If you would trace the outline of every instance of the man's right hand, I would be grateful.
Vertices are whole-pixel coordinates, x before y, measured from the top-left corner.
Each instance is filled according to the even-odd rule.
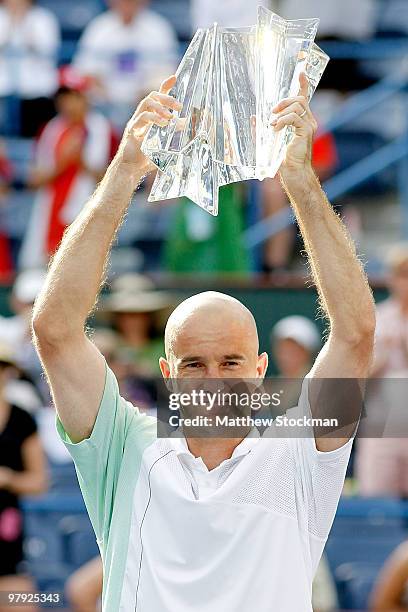
[[[155,169],[154,164],[142,153],[141,148],[144,138],[150,126],[154,124],[165,127],[173,117],[172,111],[180,111],[183,106],[168,93],[176,83],[176,77],[173,75],[164,81],[161,86],[159,91],[153,91],[145,98],[141,102],[126,127],[117,155],[120,163],[125,164],[130,170],[136,173],[147,173]]]

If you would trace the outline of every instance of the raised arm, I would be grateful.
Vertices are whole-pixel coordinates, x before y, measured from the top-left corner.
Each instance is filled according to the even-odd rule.
[[[129,205],[133,193],[144,176],[154,168],[141,152],[143,138],[150,124],[166,125],[171,116],[170,109],[179,109],[178,103],[166,94],[175,83],[175,76],[163,83],[160,92],[154,92],[142,101],[126,128],[120,147],[104,178],[93,196],[67,231],[50,267],[46,284],[35,305],[33,319],[34,340],[47,375],[58,414],[72,441],[77,442],[89,436],[93,428],[103,391],[105,376],[105,366],[103,358],[85,334],[86,321],[95,304],[103,280],[107,260],[113,240]]]
[[[288,148],[286,158],[280,170],[281,179],[295,212],[307,253],[314,281],[318,291],[321,307],[329,322],[329,336],[312,369],[311,377],[323,379],[364,379],[368,374],[372,358],[375,326],[375,309],[372,295],[367,279],[348,232],[328,201],[312,168],[312,144],[317,125],[307,102],[308,81],[305,75],[301,75],[301,88],[299,97],[282,101],[276,108],[275,130],[280,130],[287,126],[294,126],[295,135]],[[318,438],[317,445],[319,450],[330,451],[342,445],[344,439]],[[352,393],[356,388],[350,380],[347,389],[345,382],[343,392]]]

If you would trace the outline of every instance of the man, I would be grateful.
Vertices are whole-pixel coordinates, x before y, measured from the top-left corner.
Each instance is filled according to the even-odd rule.
[[[111,111],[111,117],[117,126],[123,126],[129,116],[130,111],[151,88],[157,88],[160,82],[174,67],[178,53],[176,36],[172,27],[163,17],[147,9],[148,0],[108,0],[110,10],[97,17],[87,26],[80,40],[78,53],[75,59],[76,66],[84,74],[94,78],[97,95],[100,101],[108,104]]]
[[[83,204],[92,193],[112,158],[112,150],[117,143],[109,121],[100,113],[89,107],[89,81],[69,65],[60,70],[60,85],[55,98],[57,114],[44,128],[37,143],[35,161],[29,183],[31,188],[37,189],[36,197],[20,255],[20,268],[44,267],[54,253],[60,242],[66,228],[76,216]]]
[[[286,317],[278,321],[273,328],[271,333],[272,349],[276,362],[277,367],[280,375],[287,378],[302,378],[306,375],[313,365],[313,361],[321,345],[321,337],[318,329],[314,322],[306,317],[294,315]]]
[[[119,398],[116,380],[83,329],[98,294],[110,246],[137,185],[152,166],[139,149],[149,124],[165,125],[180,105],[166,94],[176,82],[173,76],[141,103],[127,127],[118,152],[99,188],[66,234],[50,268],[47,285],[37,301],[33,321],[35,338],[52,390],[59,416],[58,431],[75,459],[80,482],[104,562],[104,611],[187,612],[196,611],[227,612],[250,611],[311,612],[311,582],[337,506],[351,447],[349,436],[258,440],[255,430],[246,439],[156,439],[156,423]],[[367,281],[344,228],[327,201],[311,168],[312,138],[317,126],[307,103],[307,78],[302,74],[300,96],[282,101],[276,108],[275,130],[293,125],[295,134],[280,171],[301,227],[321,299],[331,325],[329,338],[309,375],[312,382],[336,376],[364,378],[370,365],[375,324],[374,304]],[[267,369],[267,354],[260,355],[255,318],[238,300],[210,291],[190,298],[177,307],[168,321],[165,334],[166,356],[159,361],[164,378],[195,379],[245,378],[262,379]],[[309,393],[311,411],[319,407],[312,387]],[[299,402],[308,408],[307,386]]]
[[[33,305],[45,281],[46,273],[44,270],[30,269],[22,272],[18,275],[14,283],[11,295],[10,306],[13,316],[9,317],[0,316],[0,344],[5,344],[12,348],[13,358],[20,368],[28,373],[36,382],[40,383],[42,379],[42,370],[40,361],[31,341],[31,322]]]
[[[361,495],[374,497],[387,496],[407,497],[408,493],[408,444],[403,434],[404,428],[404,416],[406,412],[406,399],[404,391],[404,382],[408,374],[408,243],[401,243],[393,246],[388,255],[388,285],[390,297],[377,306],[375,346],[373,365],[370,375],[373,379],[370,385],[370,391],[367,395],[367,408],[371,419],[385,426],[382,439],[371,437],[362,437],[359,441],[356,457],[356,471]],[[400,382],[391,383],[396,377]],[[401,432],[400,438],[396,432]]]
[[[23,566],[23,515],[20,506],[20,501],[23,496],[40,494],[46,492],[47,482],[45,459],[34,419],[28,413],[12,403],[9,398],[7,388],[15,366],[12,355],[7,346],[0,343],[0,593],[32,591],[34,587],[31,578],[25,574]],[[26,608],[16,602],[16,611],[38,612],[37,606],[31,605]],[[5,597],[0,602],[0,612],[6,612],[10,607]]]
[[[30,0],[4,0],[0,7],[0,47],[1,51],[0,72],[0,99],[4,104],[9,96],[17,96],[20,100],[20,108],[15,110],[10,106],[2,120],[2,133],[13,134],[15,130],[19,130],[19,135],[26,137],[35,137],[38,131],[53,115],[54,111],[52,97],[58,86],[57,59],[60,42],[60,28],[57,19],[53,13]]]

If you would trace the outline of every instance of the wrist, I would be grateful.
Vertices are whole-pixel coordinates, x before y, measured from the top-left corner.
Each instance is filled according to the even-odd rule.
[[[311,163],[308,163],[300,165],[286,165],[281,167],[280,172],[280,176],[284,184],[287,189],[305,187],[305,185],[317,181],[317,179]]]
[[[123,154],[123,152],[119,150],[114,159],[115,164],[118,172],[126,174],[133,183],[139,184],[144,177],[152,171],[152,162],[148,158],[143,155],[138,156],[136,160],[130,161],[127,156]]]
[[[149,160],[146,159],[146,163],[139,161],[130,161],[119,151],[112,162],[111,168],[117,176],[122,178],[132,185],[133,189],[136,189],[145,176],[150,172],[149,164]]]

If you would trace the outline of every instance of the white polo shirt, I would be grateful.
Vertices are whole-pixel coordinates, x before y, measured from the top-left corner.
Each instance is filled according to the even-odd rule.
[[[72,444],[59,421],[57,429],[75,461],[80,484],[101,551],[104,565],[103,611],[109,612],[234,612],[311,612],[311,586],[336,510],[343,484],[352,442],[333,452],[323,453],[317,451],[313,438],[282,438],[272,427],[265,438],[247,438],[235,450],[232,457],[210,472],[203,468],[202,460],[192,457],[180,441],[156,438],[156,422],[120,398],[116,379],[108,368],[104,394],[91,437],[78,444]],[[306,384],[297,411],[309,413]]]
[[[98,16],[89,23],[80,40],[78,53],[75,58],[75,65],[82,72],[99,78],[103,84],[108,101],[115,104],[119,103],[133,105],[139,101],[141,96],[153,89],[158,88],[162,80],[174,72],[178,57],[178,45],[176,35],[170,23],[161,16],[150,10],[143,10],[128,24],[123,23],[116,11],[108,11]]]
[[[27,99],[53,95],[58,86],[57,55],[60,43],[60,33],[58,21],[54,15],[46,9],[38,6],[31,7],[19,22],[14,22],[11,15],[4,7],[0,5],[0,96],[15,94]]]
[[[174,437],[171,441],[177,455],[188,479],[190,480],[192,489],[196,499],[202,499],[215,491],[220,487],[223,480],[222,475],[226,472],[232,471],[238,464],[254,447],[261,438],[257,429],[253,429],[248,435],[234,450],[230,458],[224,461],[214,469],[209,470],[203,461],[201,457],[195,457],[189,450],[185,437]]]

